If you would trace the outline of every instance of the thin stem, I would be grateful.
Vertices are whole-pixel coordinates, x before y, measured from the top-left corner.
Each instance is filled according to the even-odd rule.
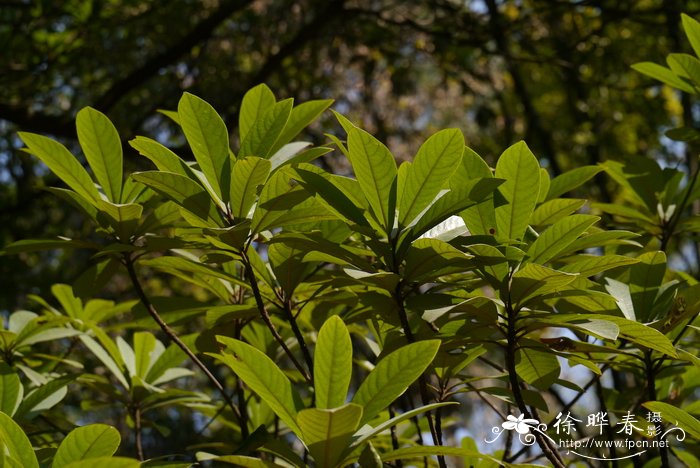
[[[652,357],[652,351],[646,351],[645,356],[647,384],[647,398],[651,401],[657,401],[656,384],[656,374]],[[656,431],[656,437],[659,442],[659,452],[662,468],[669,468],[669,458],[668,449],[662,441],[662,431]]]
[[[532,418],[537,415],[534,410],[531,411],[526,404],[521,389],[521,384],[518,378],[515,359],[517,347],[517,343],[516,322],[517,314],[509,300],[506,304],[506,309],[508,313],[507,332],[507,345],[506,349],[505,362],[511,388],[515,402],[523,415],[527,418]],[[566,468],[559,454],[550,445],[547,439],[541,434],[535,431],[534,434],[538,444],[546,458],[557,468]]]
[[[600,409],[603,414],[607,414],[608,412],[607,406],[605,403],[603,391],[603,386],[599,379],[595,379],[596,392],[600,405]],[[609,454],[611,461],[611,468],[616,468],[619,466],[617,456],[615,444],[611,444],[609,450]],[[615,436],[613,428],[608,423],[605,428],[608,440],[613,440]]]
[[[295,316],[292,311],[291,301],[289,299],[285,299],[283,303],[283,309],[300,347],[308,369],[309,375],[313,382],[313,360],[303,335],[299,327]]]
[[[175,332],[161,317],[154,306],[149,299],[142,287],[134,267],[134,261],[128,254],[124,254],[124,263],[133,286],[137,295],[149,314],[159,326],[165,335],[183,351],[188,357],[205,375],[208,379],[220,393],[240,422],[242,417],[240,412],[229,395],[226,392],[222,384],[196,355],[178,336]]]
[[[694,173],[681,203],[671,217],[672,218],[663,224],[663,232],[662,234],[660,250],[665,252],[668,246],[669,241],[672,239],[677,224],[681,218],[683,212],[689,200],[692,191],[700,173],[700,168],[694,172]]]
[[[261,317],[274,338],[281,347],[308,384],[312,386],[312,379],[308,372],[296,358],[279,333],[273,323],[265,305],[250,261],[245,250],[240,253],[246,276],[248,279]]]
[[[247,439],[249,436],[248,422],[247,403],[241,379],[237,375],[235,387],[240,413],[240,420],[241,436],[243,440]],[[239,320],[235,326],[234,337],[239,340],[241,339],[241,332],[242,326]]]
[[[403,298],[401,294],[401,284],[399,283],[396,288],[394,298],[399,310],[399,316],[401,324],[408,342],[415,343],[415,337],[410,327],[407,314],[403,302]],[[434,446],[441,446],[442,442],[441,437],[436,428],[431,412],[425,413]],[[418,385],[423,406],[430,403],[427,381],[423,373],[418,379]],[[437,456],[440,468],[446,468],[444,456]]]
[[[141,410],[137,403],[133,408],[132,415],[134,422],[135,438],[136,452],[138,460],[143,461],[145,458],[142,442],[142,431]]]
[[[392,425],[390,430],[392,445],[393,450],[399,450],[399,445],[398,438],[396,430],[396,425]],[[392,419],[395,417],[395,412],[391,404],[388,408],[389,418]],[[400,459],[396,461],[396,467],[402,467],[403,465]]]

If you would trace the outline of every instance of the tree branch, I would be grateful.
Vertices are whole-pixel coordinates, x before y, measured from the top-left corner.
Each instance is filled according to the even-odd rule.
[[[234,13],[245,8],[252,3],[252,0],[234,0],[225,2],[214,12],[195,26],[189,33],[163,52],[153,57],[140,67],[134,70],[126,76],[113,84],[95,103],[95,107],[104,111],[108,110],[112,107],[127,93],[145,82],[158,73],[163,68],[172,64],[198,44],[208,40],[218,26]]]

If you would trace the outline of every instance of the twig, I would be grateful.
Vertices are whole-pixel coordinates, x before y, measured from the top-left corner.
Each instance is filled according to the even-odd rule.
[[[133,260],[129,254],[125,252],[123,259],[129,276],[137,295],[149,314],[159,326],[165,335],[183,351],[188,357],[205,375],[220,393],[240,422],[242,418],[239,410],[236,406],[231,398],[226,392],[223,386],[207,367],[185,343],[179,338],[175,332],[161,317],[149,299],[142,287],[135,270]]]

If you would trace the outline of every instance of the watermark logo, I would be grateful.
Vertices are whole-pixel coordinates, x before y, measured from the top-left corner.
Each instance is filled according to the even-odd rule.
[[[637,420],[637,416],[629,411],[620,417],[615,426],[611,424],[607,412],[601,411],[587,415],[584,427],[584,420],[577,418],[570,413],[558,413],[549,432],[554,432],[551,437],[548,433],[548,425],[535,419],[526,417],[522,413],[518,417],[509,414],[502,424],[491,429],[493,437],[484,441],[490,444],[496,442],[501,435],[509,431],[515,431],[522,445],[531,446],[537,441],[538,435],[547,439],[561,449],[565,449],[566,453],[592,460],[603,460],[607,461],[628,459],[640,456],[650,449],[669,447],[671,438],[681,443],[686,437],[684,430],[674,425],[664,425],[659,412],[647,412],[646,420],[641,422]],[[601,450],[616,456],[593,457],[592,452]]]

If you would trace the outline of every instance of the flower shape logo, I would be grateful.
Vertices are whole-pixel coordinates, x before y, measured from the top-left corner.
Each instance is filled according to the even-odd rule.
[[[505,422],[501,423],[504,430],[516,430],[519,434],[523,435],[529,433],[531,428],[537,428],[539,421],[535,419],[530,418],[526,419],[524,414],[522,414],[516,418],[516,417],[512,415],[508,415]]]

